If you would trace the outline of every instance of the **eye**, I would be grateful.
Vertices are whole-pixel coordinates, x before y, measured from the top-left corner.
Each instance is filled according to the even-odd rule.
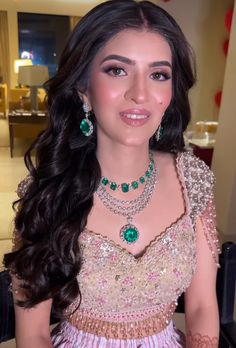
[[[126,76],[127,74],[124,69],[120,67],[115,67],[114,66],[110,67],[104,68],[104,71],[108,74],[112,76]]]
[[[151,73],[151,77],[153,80],[164,81],[169,80],[171,77],[172,76],[168,73],[164,72],[156,72],[152,74]]]

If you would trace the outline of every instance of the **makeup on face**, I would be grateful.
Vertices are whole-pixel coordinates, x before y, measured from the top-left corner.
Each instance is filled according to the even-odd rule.
[[[150,112],[148,110],[144,109],[140,109],[136,108],[137,109],[132,109],[124,110],[120,112],[120,116],[123,121],[124,122],[128,125],[135,127],[138,127],[144,125],[148,120],[150,116]]]
[[[143,141],[148,139],[154,134],[160,123],[163,115],[171,100],[172,94],[172,56],[170,46],[159,34],[151,32],[131,30],[126,30],[121,32],[109,41],[99,52],[95,58],[92,65],[90,77],[90,85],[87,95],[89,102],[93,109],[97,122],[98,139],[101,136],[108,137],[117,141],[126,143]]]
[[[126,57],[114,54],[105,57],[100,64],[100,67],[101,65],[103,71],[111,76],[116,77],[127,76],[126,67],[127,66],[136,66],[137,62]],[[148,64],[149,69],[150,68],[156,68],[154,72],[151,73],[151,78],[155,80],[163,81],[167,80],[171,78],[171,74],[172,68],[171,63],[168,61],[155,61],[153,62]],[[103,66],[106,61],[108,65]]]

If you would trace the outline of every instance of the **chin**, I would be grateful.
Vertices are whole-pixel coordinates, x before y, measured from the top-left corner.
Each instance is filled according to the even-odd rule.
[[[117,128],[114,133],[114,130],[109,132],[108,131],[104,132],[98,132],[97,134],[99,139],[106,139],[105,142],[106,144],[107,140],[108,140],[110,144],[116,145],[120,145],[130,147],[136,147],[149,146],[149,141],[153,134],[152,130],[148,132],[143,130],[138,132],[134,132],[133,130],[128,132],[123,129],[119,129]],[[104,144],[103,140],[101,143],[103,143]]]
[[[120,139],[118,140],[120,144],[121,144],[128,147],[134,147],[147,146],[149,143],[149,138],[143,138],[137,137],[139,138],[131,137],[127,137],[124,139]]]

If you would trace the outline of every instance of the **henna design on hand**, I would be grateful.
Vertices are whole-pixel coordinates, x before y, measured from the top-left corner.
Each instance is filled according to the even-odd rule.
[[[218,348],[218,338],[216,337],[210,337],[207,335],[202,335],[199,333],[193,333],[189,331],[187,337],[187,348]]]

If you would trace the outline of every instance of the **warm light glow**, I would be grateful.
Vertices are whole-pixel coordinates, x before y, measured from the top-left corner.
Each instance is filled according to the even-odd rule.
[[[33,60],[34,58],[34,56],[32,52],[27,51],[23,51],[21,54],[20,58],[23,59],[29,59]]]
[[[28,86],[41,86],[48,78],[48,67],[46,66],[33,65],[31,66],[22,66],[19,68],[18,81],[21,85]]]
[[[48,67],[46,66],[41,66],[33,65],[31,66],[20,66],[19,69],[18,80],[20,85],[31,87],[30,88],[31,110],[37,111],[38,109],[38,105],[37,90],[38,86],[42,86],[41,85],[48,80],[49,75],[48,74]]]
[[[32,65],[32,60],[30,59],[17,59],[15,60],[14,61],[14,71],[17,75],[19,71],[19,66],[27,66]]]

